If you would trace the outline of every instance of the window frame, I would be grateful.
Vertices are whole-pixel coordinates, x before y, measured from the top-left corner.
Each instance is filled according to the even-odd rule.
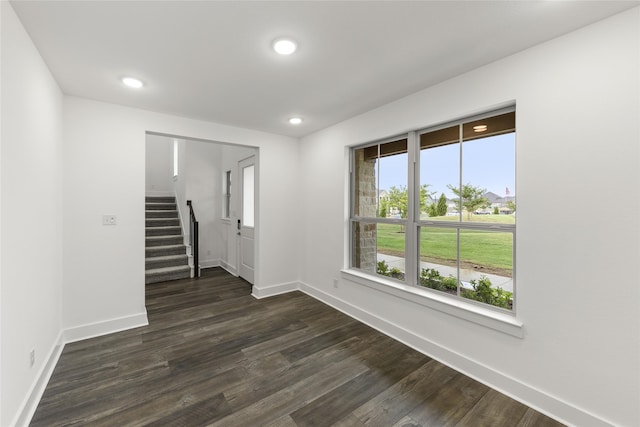
[[[516,243],[517,235],[516,224],[485,223],[462,220],[463,210],[459,209],[459,220],[455,222],[421,219],[419,198],[420,184],[420,156],[421,152],[420,135],[454,126],[459,126],[459,137],[457,141],[460,145],[459,162],[459,182],[462,186],[463,169],[462,148],[465,140],[463,136],[463,126],[472,122],[516,111],[515,103],[504,107],[419,129],[392,137],[350,147],[349,179],[350,183],[349,194],[348,269],[343,273],[356,274],[358,283],[362,281],[361,275],[380,284],[387,285],[450,304],[471,312],[489,313],[489,317],[506,318],[509,324],[515,325],[517,330],[523,325],[515,320],[517,309],[516,260]],[[460,230],[474,230],[511,233],[512,239],[512,280],[513,286],[512,297],[513,301],[511,309],[502,308],[469,299],[460,295],[460,280],[456,295],[451,295],[419,285],[420,263],[420,245],[421,231],[423,227],[446,228]],[[398,219],[360,216],[355,214],[356,192],[356,150],[397,140],[407,138],[407,191],[408,195],[407,206],[407,219]],[[405,225],[405,277],[404,281],[369,272],[354,266],[354,227],[357,222],[403,224]],[[458,281],[460,269],[460,244],[457,245]],[[514,180],[517,176],[517,155],[515,161]],[[380,190],[376,184],[378,195]],[[510,133],[502,132],[495,135]],[[517,141],[514,148],[517,151]],[[518,132],[515,126],[514,133]]]
[[[172,158],[173,174],[173,178],[174,182],[178,178],[179,174],[179,144],[178,140],[173,140],[173,154]]]
[[[378,146],[378,160],[380,157],[380,146],[385,144],[390,143],[404,139],[407,139],[407,155],[409,166],[413,160],[410,149],[411,143],[410,141],[411,135],[407,134],[398,135],[351,147],[350,154],[350,189],[349,210],[350,214],[348,231],[349,233],[349,268],[353,268],[363,272],[365,271],[357,267],[353,267],[354,246],[353,237],[355,230],[355,223],[395,224],[400,225],[404,225],[405,231],[409,225],[413,213],[411,187],[408,177],[412,174],[408,168],[407,185],[408,196],[407,205],[407,218],[386,218],[378,217],[379,207],[376,208],[376,216],[372,217],[355,215],[356,191],[356,159],[354,154],[356,150],[376,146]],[[407,233],[405,233],[405,270],[409,270],[406,264],[410,262],[407,256],[407,249],[408,245],[406,239]],[[376,196],[379,202],[379,191]],[[377,274],[372,274],[371,277],[377,277]],[[397,280],[401,283],[405,283],[404,282]]]
[[[224,181],[223,188],[224,192],[223,197],[223,208],[222,219],[230,219],[231,215],[231,170],[226,170],[223,176],[223,183]]]

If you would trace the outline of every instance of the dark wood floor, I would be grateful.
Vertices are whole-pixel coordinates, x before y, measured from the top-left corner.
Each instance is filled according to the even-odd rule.
[[[431,359],[299,292],[258,300],[251,297],[249,284],[219,269],[210,269],[198,280],[187,279],[150,285],[146,289],[149,326],[66,345],[30,426],[58,426],[79,425],[102,426],[385,426],[561,426],[557,422]]]

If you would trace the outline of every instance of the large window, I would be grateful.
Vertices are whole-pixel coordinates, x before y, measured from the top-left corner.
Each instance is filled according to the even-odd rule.
[[[445,295],[510,311],[514,309],[514,258],[516,219],[515,180],[515,110],[509,109],[478,116],[441,126],[409,133],[405,136],[354,148],[352,158],[351,267]]]

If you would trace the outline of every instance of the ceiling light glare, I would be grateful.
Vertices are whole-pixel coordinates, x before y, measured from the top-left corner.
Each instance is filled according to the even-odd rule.
[[[293,117],[289,119],[289,123],[295,125],[301,124],[303,120],[302,118],[298,117]]]
[[[296,42],[290,39],[282,38],[274,41],[273,45],[273,49],[278,53],[282,55],[289,55],[296,51],[297,47]]]
[[[123,84],[131,88],[139,89],[139,88],[143,87],[143,82],[138,79],[130,77],[123,77],[122,80]]]
[[[487,130],[487,125],[478,125],[473,127],[474,132],[483,132]]]

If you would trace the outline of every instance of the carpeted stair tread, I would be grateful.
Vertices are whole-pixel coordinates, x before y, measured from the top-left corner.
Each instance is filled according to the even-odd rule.
[[[147,273],[152,274],[157,274],[169,272],[182,271],[190,271],[190,267],[188,266],[172,266],[168,267],[164,267],[153,269],[147,270]]]
[[[146,218],[145,223],[146,227],[164,227],[168,226],[173,227],[180,227],[180,222],[179,218]]]
[[[178,211],[174,209],[175,210],[145,210],[145,218],[148,219],[170,219],[168,218],[175,219],[179,219]]]
[[[186,254],[186,246],[183,244],[178,244],[174,245],[162,245],[147,247],[145,252],[147,258],[153,258],[163,256],[175,255],[179,255]]]
[[[182,236],[182,228],[179,226],[162,226],[158,227],[147,227],[145,235],[149,237],[152,236],[177,236],[175,235]]]
[[[145,210],[149,211],[154,210],[176,210],[176,204],[174,203],[146,203],[145,206]]]
[[[181,266],[166,267],[146,270],[145,279],[145,284],[157,283],[170,280],[174,280],[186,278],[190,278],[191,274],[191,268],[187,265]]]
[[[146,196],[145,199],[145,203],[175,203],[175,197],[173,196]]]
[[[158,269],[163,267],[182,266],[186,265],[188,263],[188,259],[187,254],[183,253],[176,255],[168,255],[149,257],[145,258],[145,264],[146,270]]]
[[[145,196],[145,203],[145,283],[148,284],[191,277],[191,269],[182,231],[181,223],[175,197],[171,196]]]
[[[183,236],[179,235],[173,236],[146,236],[145,241],[146,239],[146,247],[156,246],[177,245],[183,243]]]

